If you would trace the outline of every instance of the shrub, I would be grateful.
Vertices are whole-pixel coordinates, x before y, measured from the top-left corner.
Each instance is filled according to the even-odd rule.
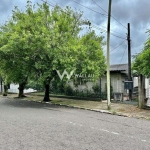
[[[70,85],[66,84],[64,87],[64,91],[66,95],[73,96],[74,95],[74,91]]]
[[[96,93],[96,94],[100,92],[100,86],[98,84],[94,84],[96,85],[93,85],[92,90],[93,88],[94,93]]]

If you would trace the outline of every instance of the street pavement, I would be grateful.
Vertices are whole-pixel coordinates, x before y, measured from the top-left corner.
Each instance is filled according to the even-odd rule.
[[[0,98],[0,150],[150,150],[150,121],[142,119],[130,118],[119,116],[79,109],[70,108],[49,104],[32,102],[16,99]]]

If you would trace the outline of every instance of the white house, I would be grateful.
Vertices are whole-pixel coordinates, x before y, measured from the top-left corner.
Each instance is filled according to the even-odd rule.
[[[123,93],[124,95],[128,95],[128,90],[125,90],[124,87],[124,81],[128,80],[128,64],[114,64],[116,65],[111,65],[110,68],[110,75],[111,85],[113,89],[113,93]],[[72,81],[70,83],[69,81],[69,86],[70,84],[72,88],[75,89],[77,88],[78,90],[83,91],[87,89],[92,91],[92,87],[95,83],[92,82],[87,82],[83,84],[79,85],[76,88],[74,85]],[[104,91],[105,91],[106,87],[105,87],[107,82],[107,78],[105,74],[104,76],[99,79],[96,83],[97,84],[101,86],[101,90]],[[149,78],[146,78],[145,81],[146,97],[149,98],[150,98],[150,85]],[[138,77],[133,77],[133,88],[138,87]]]
[[[8,92],[13,93],[19,93],[18,87],[20,86],[17,84],[10,84],[10,89],[9,87]],[[25,89],[24,92],[25,93],[35,92],[36,90],[29,88],[30,89]],[[4,90],[3,83],[1,83],[0,88],[0,89],[1,94]]]

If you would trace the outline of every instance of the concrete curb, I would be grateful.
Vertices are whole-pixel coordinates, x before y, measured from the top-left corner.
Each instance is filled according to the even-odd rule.
[[[86,108],[75,106],[66,105],[60,104],[55,104],[51,103],[54,105],[66,107],[80,109],[92,111],[102,113],[113,115],[125,117],[131,118],[142,119],[150,120],[150,118],[143,116],[135,116],[124,114],[118,113],[117,111],[114,115],[114,113],[107,110],[94,109]]]
[[[102,113],[113,115],[125,117],[134,118],[139,119],[143,119],[150,120],[150,118],[149,117],[141,116],[136,116],[124,114],[117,112],[113,113],[115,112],[111,112],[107,110],[95,109],[86,108],[77,106],[73,106],[61,104],[57,104],[49,102],[45,102],[41,101],[29,100],[21,99],[19,100],[33,102],[46,104],[50,105],[61,106],[71,108],[80,109],[92,111]],[[9,98],[11,97],[7,97],[5,98]]]

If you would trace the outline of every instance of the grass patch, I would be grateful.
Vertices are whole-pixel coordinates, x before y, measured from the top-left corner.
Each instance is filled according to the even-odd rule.
[[[112,112],[113,115],[116,115],[117,113],[114,109]]]
[[[120,112],[124,112],[126,110],[123,108],[119,108],[118,111]]]
[[[72,106],[76,106],[84,108],[94,108],[98,106],[99,104],[100,106],[100,102],[87,101],[83,100],[72,100],[66,99],[60,100],[57,98],[51,98],[52,103],[57,104],[67,105]]]

